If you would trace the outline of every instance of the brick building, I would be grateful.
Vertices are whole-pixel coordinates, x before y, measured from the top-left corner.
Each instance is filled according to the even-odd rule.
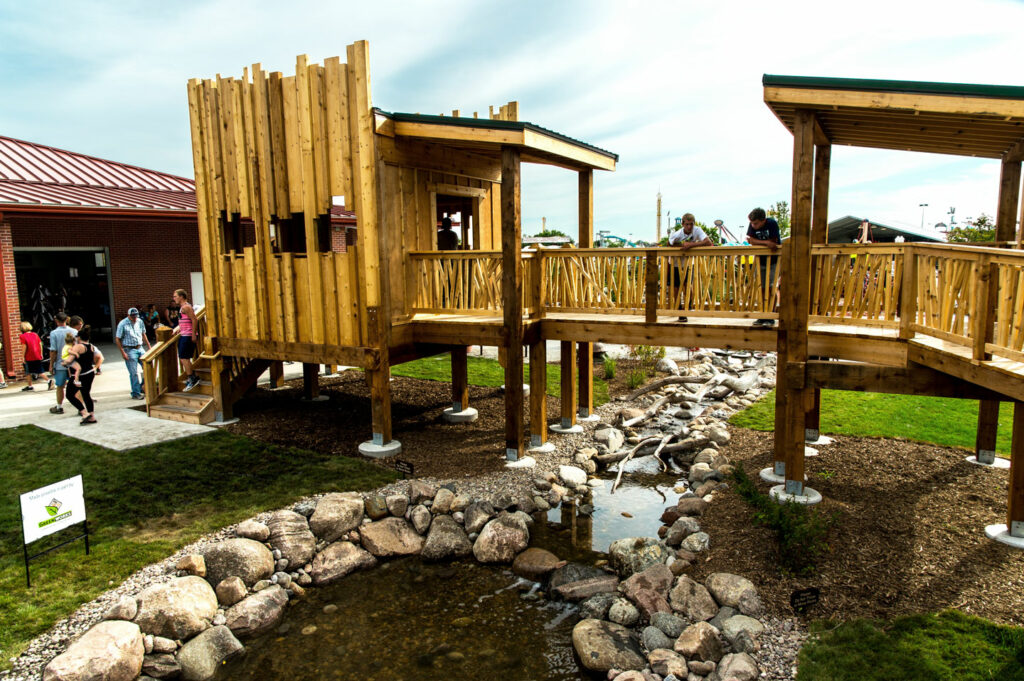
[[[128,307],[154,304],[162,315],[171,301],[171,292],[178,287],[191,291],[193,302],[203,302],[200,253],[193,180],[164,173],[0,136],[0,306],[0,369],[6,377],[22,376],[22,351],[18,338],[21,322],[28,319],[41,334],[49,331],[53,314],[60,310],[80,315],[93,327],[97,340],[109,340],[117,321],[124,317]],[[343,250],[356,224],[354,213],[336,205],[332,211],[332,250]]]

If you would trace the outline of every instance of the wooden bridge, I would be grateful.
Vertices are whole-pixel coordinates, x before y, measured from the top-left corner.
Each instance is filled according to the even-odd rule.
[[[347,65],[334,58],[319,66],[299,57],[294,77],[247,68],[241,79],[192,80],[188,85],[207,308],[199,361],[208,377],[203,418],[231,418],[233,403],[259,375],[286,360],[304,362],[306,396],[315,397],[318,364],[361,366],[370,385],[372,437],[361,450],[374,454],[398,452],[391,430],[389,367],[414,358],[451,352],[454,412],[468,409],[465,349],[469,344],[500,347],[506,384],[505,446],[509,460],[548,440],[545,370],[532,370],[528,411],[522,383],[524,345],[535,368],[547,363],[545,340],[562,341],[561,427],[592,414],[592,342],[773,350],[779,353],[774,471],[783,483],[776,493],[804,500],[804,440],[817,427],[819,390],[825,388],[933,395],[980,400],[977,453],[983,461],[994,453],[999,401],[1016,404],[1007,533],[1015,539],[1024,535],[1024,250],[922,244],[832,245],[825,244],[831,145],[841,144],[971,155],[1001,160],[997,236],[1000,247],[1015,241],[1024,141],[1024,88],[765,76],[765,102],[794,136],[791,236],[777,252],[752,247],[620,249],[593,249],[593,172],[615,169],[617,155],[520,120],[513,102],[494,118],[385,113],[371,107],[366,43],[348,47]],[[550,164],[577,174],[579,227],[577,248],[523,251],[520,220],[520,170],[522,162]],[[172,337],[146,356],[151,414],[178,389]],[[358,226],[341,249],[328,216],[341,200],[356,211]],[[437,227],[443,214],[461,215],[461,250],[437,251]],[[764,278],[762,264],[776,258],[778,277]],[[752,319],[778,319],[774,327],[752,327]],[[183,419],[186,405],[171,410]]]

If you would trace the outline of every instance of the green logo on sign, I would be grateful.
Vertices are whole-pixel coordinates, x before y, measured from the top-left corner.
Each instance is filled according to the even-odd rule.
[[[53,498],[45,507],[48,514],[53,519],[48,521],[44,521],[39,524],[40,527],[47,525],[58,520],[57,516],[62,505],[61,501],[55,498]],[[68,517],[71,513],[70,511],[60,516],[61,519]]]

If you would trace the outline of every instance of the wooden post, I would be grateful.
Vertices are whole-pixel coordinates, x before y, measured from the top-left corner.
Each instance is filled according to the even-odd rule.
[[[523,282],[521,256],[521,194],[520,151],[513,147],[502,147],[501,219],[502,257],[502,290],[503,318],[506,336],[505,391],[505,426],[506,458],[512,461],[518,460],[522,454],[524,445],[523,402],[523,359],[521,350],[523,335],[521,288]]]
[[[303,399],[308,400],[316,400],[319,396],[319,364],[303,363]]]
[[[805,409],[808,387],[803,379],[807,358],[808,339],[807,332],[810,293],[811,227],[814,169],[814,114],[808,110],[797,110],[794,123],[794,137],[791,235],[786,255],[782,260],[782,278],[786,283],[781,310],[781,322],[778,334],[779,374],[785,374],[785,420],[783,432],[776,432],[776,449],[782,451],[785,468],[785,493],[804,497],[804,461]]]
[[[576,395],[576,347],[574,341],[561,341],[560,345],[561,357],[561,411],[560,428],[569,429],[576,425],[576,417],[577,413],[575,401]]]
[[[461,412],[469,406],[468,397],[468,369],[467,346],[454,346],[450,353],[451,363],[452,409],[455,414]]]
[[[828,205],[830,170],[831,144],[828,145],[817,145],[815,149],[813,201],[811,236],[811,244],[828,244]]]
[[[917,250],[908,244],[903,249],[903,273],[901,285],[899,339],[906,340],[913,338],[915,333],[913,327],[916,322],[917,300]]]
[[[1002,242],[1013,241],[1016,234],[1016,223],[1020,191],[1022,165],[1020,161],[1012,161],[1002,160],[996,219],[996,242]]]
[[[283,383],[283,376],[284,370],[282,361],[273,361],[269,368],[270,387],[274,389],[282,387]]]
[[[1013,430],[1011,450],[1011,465],[1010,474],[1007,525],[1011,537],[1024,538],[1024,402],[1014,402]]]
[[[579,172],[578,211],[578,243],[580,248],[593,248],[593,194],[594,187],[593,170],[587,169]],[[585,419],[595,418],[593,412],[593,342],[578,342],[577,349],[579,371],[578,390],[578,416]]]
[[[994,464],[1000,405],[999,400],[980,400],[977,430],[975,455],[978,463],[989,465]]]
[[[547,366],[546,343],[545,339],[539,339],[529,346],[530,363],[530,447],[538,447],[544,445],[548,439],[546,400],[547,380],[546,372]]]
[[[657,322],[657,309],[659,286],[659,275],[656,251],[650,250],[646,252],[645,283],[645,322],[648,324],[653,324]]]
[[[807,391],[807,400],[805,412],[805,442],[815,442],[820,437],[820,394],[821,392],[819,388],[814,388]]]

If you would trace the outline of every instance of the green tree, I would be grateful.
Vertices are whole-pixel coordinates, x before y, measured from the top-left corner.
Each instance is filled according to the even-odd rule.
[[[993,242],[996,236],[996,227],[993,219],[983,212],[977,219],[968,218],[965,223],[951,228],[947,233],[947,241],[951,243],[970,243]]]
[[[559,230],[553,229],[546,229],[531,236],[536,238],[555,237],[564,237],[569,238],[570,243],[575,245],[575,241],[567,234]]]
[[[780,235],[782,239],[788,238],[790,234],[790,211],[788,201],[778,201],[766,211],[768,217],[774,218],[779,225]]]

